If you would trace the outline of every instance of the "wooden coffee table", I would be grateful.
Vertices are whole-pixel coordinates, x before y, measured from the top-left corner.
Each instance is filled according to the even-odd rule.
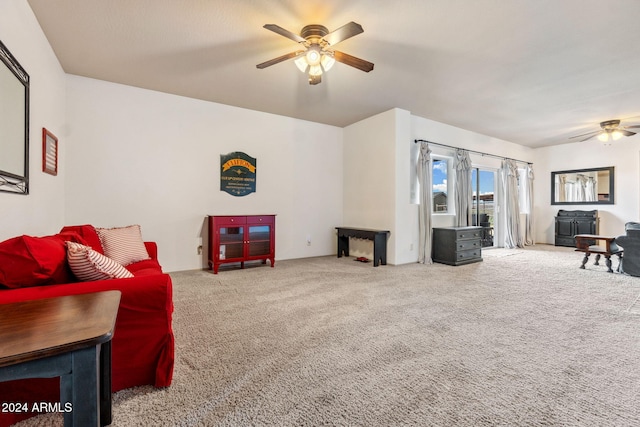
[[[28,378],[45,378],[60,377],[60,412],[64,412],[64,426],[102,426],[111,424],[111,342],[121,294],[119,290],[26,301],[0,305],[0,382]]]

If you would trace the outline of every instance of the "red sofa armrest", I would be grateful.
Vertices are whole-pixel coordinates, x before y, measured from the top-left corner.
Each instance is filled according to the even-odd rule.
[[[156,242],[144,242],[147,252],[149,255],[151,259],[157,260],[157,246]]]

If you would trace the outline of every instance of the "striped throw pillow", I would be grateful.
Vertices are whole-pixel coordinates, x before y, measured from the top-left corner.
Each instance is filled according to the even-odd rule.
[[[109,257],[124,266],[140,261],[150,259],[142,238],[140,225],[130,225],[132,226],[113,228],[96,228],[99,237],[104,251],[105,256]]]
[[[67,241],[67,259],[70,267],[74,275],[81,281],[89,281],[104,280],[116,278],[127,278],[134,277],[132,273],[127,270],[121,265],[115,261],[95,251],[91,248],[75,242]]]

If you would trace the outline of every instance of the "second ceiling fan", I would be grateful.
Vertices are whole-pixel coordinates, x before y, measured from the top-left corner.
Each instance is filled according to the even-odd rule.
[[[570,139],[581,138],[579,142],[586,141],[597,136],[603,143],[611,140],[617,140],[624,136],[631,136],[636,134],[636,132],[629,131],[630,128],[640,128],[640,125],[634,125],[620,126],[621,120],[616,119],[614,120],[608,120],[600,123],[600,130],[593,131],[583,134],[570,137]]]
[[[314,24],[305,26],[301,31],[300,35],[294,33],[274,24],[267,24],[263,27],[300,44],[305,49],[292,52],[257,65],[257,68],[262,69],[290,59],[295,59],[296,66],[303,72],[308,73],[310,85],[315,85],[321,82],[322,73],[328,71],[336,61],[343,63],[366,72],[373,70],[375,64],[333,49],[336,44],[363,32],[363,27],[355,22],[351,22],[331,32],[325,26]]]

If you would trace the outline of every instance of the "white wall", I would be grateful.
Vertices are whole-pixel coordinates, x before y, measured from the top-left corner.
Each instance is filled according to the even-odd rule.
[[[395,231],[396,237],[395,242],[395,260],[397,264],[416,262],[418,257],[418,246],[417,242],[418,228],[418,205],[411,203],[411,186],[412,170],[415,170],[415,164],[411,156],[411,141],[411,125],[412,117],[410,111],[395,109],[396,120],[395,154]]]
[[[417,222],[418,209],[409,201],[410,161],[407,145],[410,135],[411,115],[408,111],[395,108],[346,127],[344,133],[344,226],[387,230],[391,231],[387,245],[387,264],[402,264],[418,260],[417,245],[413,244],[414,230],[405,224]],[[350,255],[373,257],[373,244],[352,239],[350,243]]]
[[[395,243],[396,239],[395,224],[395,200],[396,170],[395,166],[396,150],[396,110],[394,109],[360,121],[344,128],[344,199],[343,203],[344,209],[343,224],[335,224],[349,227],[368,228],[391,231],[387,247],[387,263],[396,265]],[[350,255],[360,255],[363,250],[373,253],[372,245],[368,243],[362,248],[358,241],[352,241],[353,248],[350,247]]]
[[[29,160],[30,195],[23,195],[0,192],[0,241],[20,234],[40,235],[56,233],[64,224],[64,182],[66,157],[65,122],[65,75],[27,2],[2,0],[0,4],[0,39],[30,76],[30,137]],[[46,127],[59,138],[59,172],[58,177],[42,173],[42,127]]]
[[[276,260],[335,254],[334,227],[342,222],[342,129],[335,127],[70,75],[67,79],[68,95],[68,169],[66,179],[66,222],[70,224],[89,223],[102,227],[122,226],[135,223],[141,224],[144,239],[158,241],[160,261],[166,271],[197,269],[207,265],[197,252],[197,246],[207,243],[202,230],[206,214],[276,214]],[[241,151],[257,159],[257,192],[243,197],[235,197],[219,190],[220,154]],[[307,236],[311,236],[311,246],[307,246]]]
[[[534,191],[536,199],[536,219],[537,241],[553,244],[555,227],[554,219],[559,209],[574,210],[587,210],[598,209],[600,219],[599,234],[614,236],[624,234],[624,223],[631,221],[640,221],[640,196],[639,192],[640,176],[640,135],[630,136],[606,146],[595,138],[588,141],[536,149],[536,178],[534,182]],[[615,198],[613,205],[551,205],[551,172],[555,171],[604,167],[615,166],[614,186]]]

